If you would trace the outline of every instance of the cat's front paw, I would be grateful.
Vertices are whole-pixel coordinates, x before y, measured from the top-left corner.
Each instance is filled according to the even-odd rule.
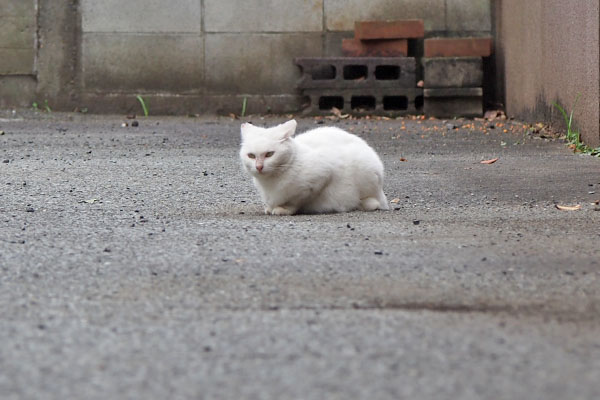
[[[266,215],[270,215],[272,214],[272,210],[274,210],[269,206],[265,206],[264,211],[264,212]]]
[[[279,206],[272,209],[271,214],[274,215],[293,215],[295,211],[288,208],[282,207]]]

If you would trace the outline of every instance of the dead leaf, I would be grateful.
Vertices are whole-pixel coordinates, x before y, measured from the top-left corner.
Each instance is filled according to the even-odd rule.
[[[490,111],[486,111],[484,115],[484,118],[491,121],[492,120],[494,120],[498,115],[498,111],[496,110],[488,110]]]
[[[506,116],[502,110],[489,110],[485,112],[484,117],[486,119],[490,121],[497,119],[506,119]]]
[[[569,206],[558,205],[557,203],[556,207],[557,209],[565,211],[575,211],[581,209],[581,205]]]
[[[399,160],[402,162],[407,162],[407,159],[403,157],[402,156]]]
[[[341,110],[336,107],[332,107],[331,110],[332,114],[333,114],[337,117],[341,119],[344,119],[349,117],[349,114],[342,114]]]
[[[400,202],[401,200],[398,198],[395,198],[389,202],[395,204]]]
[[[237,116],[235,114],[231,113],[230,112],[229,117],[233,119],[237,119]]]
[[[492,164],[499,160],[499,158],[495,158],[493,159],[492,159],[480,161],[481,164]]]
[[[417,87],[421,88],[424,87],[424,82],[423,80],[419,80],[417,83]]]

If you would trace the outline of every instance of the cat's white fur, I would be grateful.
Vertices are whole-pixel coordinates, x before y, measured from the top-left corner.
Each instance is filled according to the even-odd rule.
[[[265,214],[290,215],[297,213],[311,213],[342,212],[354,210],[372,211],[377,209],[388,210],[390,206],[382,189],[384,174],[383,164],[374,150],[362,139],[341,129],[333,127],[323,127],[312,130],[294,137],[297,124],[294,119],[280,125],[270,128],[263,128],[247,123],[241,124],[241,133],[242,139],[240,155],[243,166],[252,177],[265,205]]]

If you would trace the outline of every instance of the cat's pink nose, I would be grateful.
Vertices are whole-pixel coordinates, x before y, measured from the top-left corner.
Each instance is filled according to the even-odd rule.
[[[258,172],[262,172],[263,168],[263,165],[262,164],[258,164],[257,163],[256,168]]]

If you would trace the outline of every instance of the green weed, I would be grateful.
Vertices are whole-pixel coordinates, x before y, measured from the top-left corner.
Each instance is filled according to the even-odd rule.
[[[592,148],[584,144],[580,140],[580,135],[579,131],[575,129],[573,122],[573,114],[578,101],[580,97],[580,94],[578,94],[572,108],[570,113],[568,115],[564,108],[555,102],[553,104],[560,112],[564,118],[567,129],[566,138],[570,148],[574,149],[575,151],[594,156],[600,157],[600,147]]]
[[[140,103],[142,107],[144,114],[145,117],[148,117],[149,114],[147,106],[143,98],[139,95],[136,96],[137,99]]]
[[[44,102],[44,110],[49,113],[53,111],[52,110],[49,105],[47,99],[45,99]],[[40,111],[40,107],[38,103],[34,101],[32,104],[32,108],[36,111]]]
[[[244,97],[242,105],[241,117],[244,117],[246,112],[247,101],[247,97]]]

